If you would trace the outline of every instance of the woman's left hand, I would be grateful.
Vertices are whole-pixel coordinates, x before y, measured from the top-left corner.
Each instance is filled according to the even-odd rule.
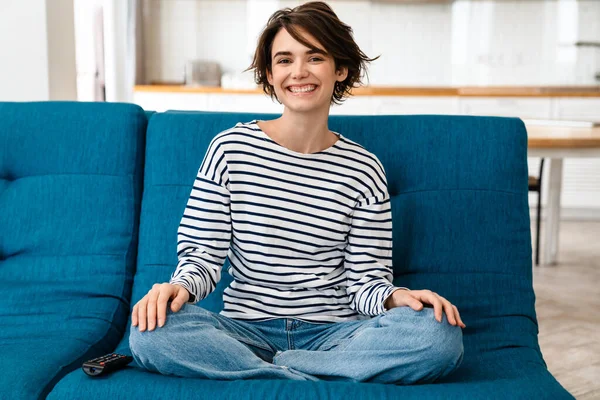
[[[445,312],[448,320],[451,325],[458,325],[462,328],[466,327],[461,318],[458,309],[446,299],[436,293],[429,290],[406,290],[400,289],[393,292],[388,298],[385,303],[385,308],[389,309],[402,306],[408,306],[417,311],[423,310],[424,304],[432,305],[434,309],[434,314],[437,321],[441,323],[443,312]]]

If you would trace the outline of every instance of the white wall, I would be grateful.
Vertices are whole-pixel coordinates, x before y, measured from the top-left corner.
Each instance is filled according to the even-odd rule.
[[[600,85],[593,77],[600,69],[600,49],[591,47],[573,47],[575,40],[600,42],[600,0],[563,0],[551,1],[529,0],[457,0],[453,2],[413,4],[375,2],[367,0],[332,0],[328,2],[341,19],[353,27],[356,41],[368,56],[382,55],[369,69],[370,83],[376,85],[439,86],[464,85]],[[296,6],[304,2],[297,0],[145,0],[144,24],[147,81],[182,81],[185,61],[192,58],[204,58],[218,61],[225,72],[239,73],[249,65],[254,42],[269,15],[279,8]]]
[[[101,95],[97,92],[102,90],[104,81],[103,37],[103,33],[102,29],[103,25],[102,12],[103,0],[74,0],[74,5],[76,57],[76,68],[78,101],[92,101],[101,100]]]
[[[77,100],[75,39],[74,20],[74,11],[73,0],[46,0],[47,41],[48,51],[49,100]]]
[[[103,0],[104,26],[104,44],[106,95],[106,101],[113,102],[132,102],[132,89],[135,83],[133,77],[135,50],[132,45],[133,41],[130,29],[134,29],[133,20],[129,20],[132,1],[118,0]]]
[[[27,5],[22,0],[4,0],[0,6],[0,101],[44,100],[48,98],[48,63],[46,33],[46,21],[45,0],[30,0]]]
[[[72,0],[3,0],[0,4],[0,101],[76,100],[74,35],[73,30],[73,7]]]

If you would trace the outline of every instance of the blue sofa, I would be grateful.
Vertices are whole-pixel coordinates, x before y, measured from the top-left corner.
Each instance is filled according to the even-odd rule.
[[[133,365],[106,377],[90,378],[79,369],[83,361],[114,351],[129,354],[130,309],[155,282],[167,281],[176,264],[176,231],[200,163],[212,136],[238,122],[271,118],[275,115],[189,112],[148,113],[133,104],[44,102],[36,103],[0,103],[0,354],[2,362],[0,393],[2,399],[162,398],[255,399],[346,399],[460,399],[572,399],[548,371],[537,342],[538,328],[534,305],[527,179],[527,133],[520,119],[432,115],[400,116],[330,116],[330,128],[360,143],[379,157],[385,167],[392,199],[395,284],[415,288],[428,288],[440,293],[457,305],[467,326],[464,332],[465,358],[459,369],[436,384],[408,386],[330,382],[269,381],[265,380],[213,381],[163,376],[146,372]],[[215,292],[198,304],[214,312],[222,308],[221,294],[231,278],[225,273]]]

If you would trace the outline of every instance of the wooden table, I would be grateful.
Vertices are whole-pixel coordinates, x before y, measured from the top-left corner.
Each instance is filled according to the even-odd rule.
[[[560,222],[563,163],[563,158],[587,158],[600,157],[600,127],[581,128],[577,127],[547,126],[526,124],[528,135],[528,156],[549,159],[549,177],[547,187],[548,198],[547,211],[547,219],[545,223],[544,234],[540,241],[542,243],[541,264],[548,265],[553,265],[557,263],[557,257],[559,241],[559,226]]]

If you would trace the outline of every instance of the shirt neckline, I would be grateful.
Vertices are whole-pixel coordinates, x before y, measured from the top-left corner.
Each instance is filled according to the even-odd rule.
[[[256,120],[256,119],[249,122],[263,138],[265,140],[275,145],[280,149],[288,153],[299,157],[312,158],[321,156],[325,154],[329,154],[337,149],[339,143],[343,137],[341,134],[334,131],[330,131],[338,137],[337,141],[329,147],[321,151],[312,153],[303,153],[297,152],[286,147],[278,143],[274,140],[261,129],[257,122],[261,121],[263,120]]]

